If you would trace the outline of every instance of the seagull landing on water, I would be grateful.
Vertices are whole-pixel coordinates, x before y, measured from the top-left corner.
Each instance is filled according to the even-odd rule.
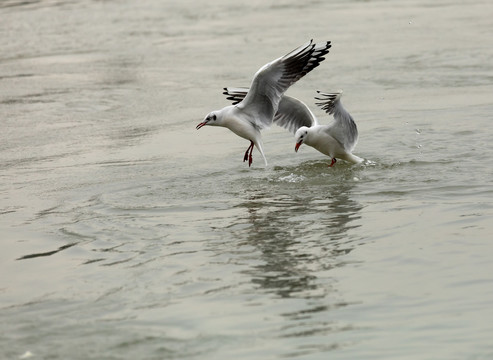
[[[333,121],[327,125],[319,125],[315,122],[309,127],[303,126],[298,129],[295,134],[295,150],[296,152],[303,143],[313,147],[322,153],[331,157],[331,163],[328,167],[332,167],[336,162],[337,158],[345,160],[354,163],[360,163],[365,160],[352,154],[358,139],[358,132],[356,124],[351,116],[344,108],[340,100],[343,92],[331,93],[324,93],[318,92],[321,97],[315,98],[321,101],[316,104],[329,114],[333,115]]]
[[[314,114],[310,110],[303,102],[295,98],[285,95],[281,98],[277,112],[275,115],[273,122],[278,125],[285,128],[295,134],[295,151],[297,152],[300,146],[304,144],[311,146],[331,158],[330,168],[337,162],[336,158],[348,161],[352,163],[360,163],[365,160],[352,154],[358,139],[358,132],[356,124],[351,116],[345,109],[340,100],[343,92],[329,93],[324,93],[318,92],[320,96],[315,98],[321,102],[315,103],[328,113],[333,115],[334,119],[327,125],[320,125]],[[245,97],[249,90],[248,88],[225,88],[224,94],[228,95],[228,99],[236,103]]]
[[[267,161],[263,150],[260,130],[268,127],[272,124],[274,116],[278,110],[279,104],[284,93],[289,87],[316,67],[323,61],[331,46],[330,40],[318,46],[312,41],[267,64],[258,70],[253,79],[248,93],[237,103],[209,113],[202,122],[197,125],[196,130],[206,125],[226,127],[239,136],[250,141],[250,145],[245,152],[243,161],[247,161],[250,167],[252,163],[252,152],[254,146],[258,149],[267,167]]]

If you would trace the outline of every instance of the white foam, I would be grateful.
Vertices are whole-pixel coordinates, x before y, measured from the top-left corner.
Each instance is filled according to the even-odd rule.
[[[298,175],[291,173],[290,175],[284,176],[279,178],[279,181],[294,183],[303,181],[306,178],[302,175]]]

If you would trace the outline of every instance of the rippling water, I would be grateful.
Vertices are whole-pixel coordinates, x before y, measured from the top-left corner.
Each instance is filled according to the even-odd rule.
[[[492,261],[493,169],[492,127],[493,59],[493,4],[477,1],[364,1],[257,1],[242,3],[217,0],[208,3],[160,1],[0,1],[0,119],[0,234],[0,357],[8,359],[170,359],[492,359],[493,271]],[[225,86],[247,86],[254,72],[262,65],[310,39],[332,41],[333,47],[323,64],[288,91],[310,105],[322,122],[328,118],[312,105],[315,90],[332,91],[344,88],[344,102],[357,121],[361,138],[354,153],[368,160],[361,166],[342,162],[328,169],[328,159],[307,146],[295,153],[292,135],[275,127],[264,133],[267,169],[257,151],[251,169],[241,160],[248,143],[224,129],[206,127],[197,132],[194,127],[210,111],[227,103],[220,90]]]

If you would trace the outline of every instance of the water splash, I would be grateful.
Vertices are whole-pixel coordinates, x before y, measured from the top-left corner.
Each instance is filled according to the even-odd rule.
[[[362,164],[365,166],[376,166],[377,164],[378,163],[372,160],[366,159],[365,158]]]
[[[418,128],[415,129],[416,137],[416,147],[419,151],[419,157],[423,156],[422,155],[422,146],[419,142],[419,137],[421,134],[422,130]]]
[[[35,355],[30,351],[26,351],[25,353],[19,356],[19,359],[27,359],[32,357]]]
[[[291,173],[290,175],[284,176],[279,178],[278,181],[285,182],[295,183],[300,182],[306,179],[303,175],[298,175]]]

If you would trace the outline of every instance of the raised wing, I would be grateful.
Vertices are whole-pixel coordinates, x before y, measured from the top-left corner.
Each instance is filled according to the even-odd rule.
[[[347,152],[351,152],[356,145],[358,138],[358,132],[356,124],[351,116],[343,106],[340,100],[343,92],[329,93],[323,93],[318,90],[319,96],[314,98],[320,102],[315,103],[329,114],[333,115],[334,121],[328,125],[327,130],[330,134],[333,137],[341,143]]]
[[[238,103],[237,107],[250,116],[251,121],[260,128],[268,127],[271,124],[279,106],[280,99],[284,93],[289,87],[316,67],[325,59],[324,55],[328,53],[331,46],[330,40],[319,47],[312,41],[271,62],[263,66],[255,75],[251,84],[250,89],[244,99]]]
[[[318,124],[317,119],[307,106],[301,101],[293,97],[283,95],[279,103],[278,108],[273,120],[275,124],[286,129],[294,134],[301,126],[305,126],[310,127]],[[223,94],[227,95],[227,99],[232,101],[234,105],[241,102],[247,94],[249,89],[248,88],[240,87],[237,88],[229,87],[224,89]]]

